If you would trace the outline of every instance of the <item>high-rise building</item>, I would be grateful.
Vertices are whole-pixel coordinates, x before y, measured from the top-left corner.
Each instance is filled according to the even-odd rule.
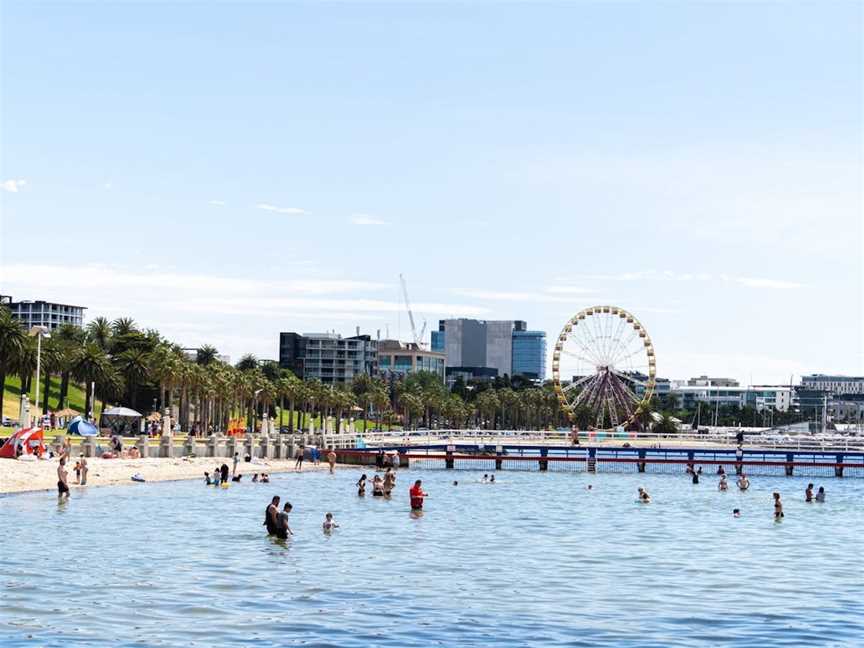
[[[14,318],[19,320],[26,329],[36,325],[46,326],[51,330],[65,324],[70,324],[79,328],[83,326],[83,316],[85,307],[48,302],[40,300],[34,301],[13,301],[11,296],[0,295],[0,304],[8,308]]]
[[[859,394],[864,394],[864,377],[816,374],[801,376],[801,382],[800,389],[805,391],[824,392],[834,395]]]
[[[368,335],[358,335],[346,338],[334,333],[314,333],[300,334],[292,332],[281,332],[280,337],[279,362],[280,367],[289,369],[297,376],[304,379],[317,379],[326,384],[339,384],[350,383],[357,374],[374,375],[377,371],[377,342]]]
[[[432,332],[432,350],[445,353],[446,359],[446,373],[450,382],[457,377],[489,379],[495,377],[521,375],[531,379],[542,380],[545,376],[546,345],[544,331],[528,331],[525,322],[520,320],[506,320],[500,321],[459,318],[439,321],[439,330]]]
[[[378,371],[383,376],[404,376],[410,373],[421,371],[431,372],[439,375],[442,381],[445,379],[446,357],[444,352],[425,350],[415,343],[404,343],[397,340],[379,340],[378,345]]]

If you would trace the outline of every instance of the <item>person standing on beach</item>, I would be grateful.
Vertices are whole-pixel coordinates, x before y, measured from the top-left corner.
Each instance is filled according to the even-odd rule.
[[[80,485],[86,485],[88,476],[89,470],[86,458],[82,452],[79,459],[80,465],[81,476]]]
[[[422,480],[417,479],[409,491],[411,509],[414,511],[422,511],[424,499],[428,494],[422,490]]]
[[[300,445],[295,454],[295,470],[298,472],[302,471],[302,466],[304,458],[304,446]]]
[[[335,466],[337,457],[332,447],[329,448],[326,456],[329,466],[329,470],[330,474],[334,474]]]
[[[64,496],[69,499],[70,493],[67,481],[68,472],[66,468],[66,457],[60,459],[59,465],[57,469],[58,483],[57,481],[58,493],[58,499],[62,499]]]
[[[234,454],[233,461],[233,468],[231,474],[233,478],[236,474],[239,461],[239,453],[235,452]]]
[[[272,497],[271,502],[265,509],[265,519],[263,524],[266,528],[268,535],[276,535],[278,527],[278,513],[279,515],[278,506],[281,498],[277,495]]]

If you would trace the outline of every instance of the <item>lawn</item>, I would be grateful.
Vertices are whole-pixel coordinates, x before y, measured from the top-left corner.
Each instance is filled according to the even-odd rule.
[[[4,393],[2,414],[17,421],[19,413],[21,389],[21,382],[18,376],[7,375]],[[83,413],[85,405],[85,392],[81,385],[70,382],[66,406]],[[51,377],[49,388],[48,400],[49,410],[57,410],[60,390],[60,377]],[[35,378],[31,383],[31,389],[29,395],[31,406],[31,416],[38,414],[34,411],[35,395]],[[45,397],[43,380],[40,389],[40,413]],[[97,417],[101,412],[101,402],[97,401],[95,408]]]

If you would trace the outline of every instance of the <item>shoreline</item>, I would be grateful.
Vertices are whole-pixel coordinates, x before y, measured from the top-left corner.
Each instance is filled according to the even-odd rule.
[[[88,482],[85,487],[75,483],[74,461],[67,462],[69,488],[73,497],[77,490],[95,487],[140,484],[131,480],[132,474],[140,473],[147,483],[198,479],[203,481],[205,471],[211,472],[216,464],[227,463],[231,468],[231,462],[224,458],[197,458],[100,459],[88,458]],[[0,498],[18,494],[47,491],[56,491],[58,463],[56,459],[24,462],[10,459],[0,459]],[[294,460],[271,460],[254,463],[241,462],[238,466],[238,473],[242,475],[244,483],[251,482],[252,474],[265,472],[269,474],[294,472]],[[314,466],[305,461],[302,472],[316,472],[327,471],[329,467],[326,461]],[[336,469],[357,468],[353,465],[336,463]]]

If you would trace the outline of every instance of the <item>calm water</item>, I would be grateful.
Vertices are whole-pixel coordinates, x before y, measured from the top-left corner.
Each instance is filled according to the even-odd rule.
[[[864,480],[824,480],[829,499],[825,505],[803,504],[804,478],[756,478],[749,493],[718,493],[713,475],[694,487],[685,476],[500,473],[498,485],[477,484],[481,472],[402,471],[395,499],[358,498],[353,485],[359,473],[276,475],[270,485],[244,484],[221,490],[188,481],[91,489],[59,507],[52,493],[0,497],[0,533],[4,550],[0,579],[0,646],[186,646],[459,646],[580,645],[649,646],[784,646],[861,645],[864,640]],[[260,523],[271,494],[286,495],[295,507],[291,522],[296,536],[285,544],[267,538]],[[410,517],[406,488],[417,475],[431,494],[423,518]],[[773,523],[770,491],[777,488],[785,496],[786,520]],[[320,530],[324,512],[331,510],[342,527],[328,537]],[[637,486],[645,485],[656,501],[647,507],[633,502]],[[744,511],[740,520],[730,516],[734,506]]]

